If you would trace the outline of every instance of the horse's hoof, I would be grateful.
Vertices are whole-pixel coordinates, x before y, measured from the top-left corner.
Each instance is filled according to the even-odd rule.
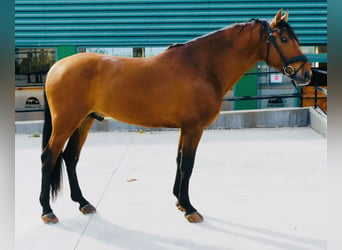
[[[96,208],[90,204],[88,204],[79,209],[82,213],[86,215],[87,214],[91,214],[96,213]]]
[[[42,219],[45,224],[54,224],[58,222],[59,221],[58,219],[53,212],[46,214],[41,216]]]
[[[193,212],[193,213],[186,215],[185,216],[187,220],[191,223],[198,223],[203,221],[204,220],[203,216],[199,213],[197,212]]]
[[[179,211],[180,209],[181,212],[185,212],[187,210],[183,209],[185,208],[181,206],[178,200],[176,203],[177,204],[175,204]]]

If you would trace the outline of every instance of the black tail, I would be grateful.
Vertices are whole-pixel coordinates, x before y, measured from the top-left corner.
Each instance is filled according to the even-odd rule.
[[[47,145],[51,135],[52,130],[51,115],[49,105],[47,99],[45,89],[44,91],[44,121],[42,137],[42,149],[44,150]]]
[[[45,90],[44,91],[44,122],[42,136],[42,147],[43,151],[42,158],[43,166],[46,165],[46,166],[51,168],[50,184],[51,188],[51,194],[53,199],[55,199],[56,198],[61,186],[62,172],[62,153],[61,151],[54,166],[50,164],[49,164],[51,157],[51,152],[49,148],[47,146],[49,140],[51,136],[52,129],[52,125],[51,114]]]

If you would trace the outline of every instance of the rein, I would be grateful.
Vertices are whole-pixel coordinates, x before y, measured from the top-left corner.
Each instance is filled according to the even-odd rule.
[[[296,56],[288,60],[285,58],[280,49],[273,34],[274,32],[278,30],[279,29],[274,29],[272,30],[269,23],[267,21],[267,33],[268,35],[266,44],[266,63],[268,64],[269,53],[270,49],[271,42],[278,53],[284,64],[282,68],[282,72],[287,76],[292,79],[292,84],[293,83],[293,79],[296,73],[302,68],[308,60],[306,56],[304,55]],[[301,62],[300,61],[304,62],[296,69],[295,70],[293,66],[289,65],[296,62]]]

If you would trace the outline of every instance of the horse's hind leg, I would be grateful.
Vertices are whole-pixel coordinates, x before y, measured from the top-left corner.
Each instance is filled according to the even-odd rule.
[[[192,205],[189,198],[189,183],[193,168],[197,147],[201,137],[203,129],[190,129],[188,130],[182,129],[181,132],[179,143],[177,159],[177,171],[176,178],[173,191],[178,200],[176,204],[179,210],[185,212],[186,219],[190,222],[199,222],[203,221],[203,218]]]
[[[73,128],[69,126],[63,126],[59,123],[54,125],[54,127],[47,145],[44,150],[41,157],[42,163],[42,172],[41,191],[39,199],[43,209],[42,218],[45,223],[55,223],[59,221],[53,212],[50,206],[50,189],[53,198],[56,198],[60,187],[61,175],[62,156],[61,155],[63,147],[73,130]]]
[[[89,203],[83,196],[79,185],[76,171],[76,167],[82,147],[87,137],[89,129],[93,123],[94,119],[89,117],[88,116],[76,130],[75,130],[70,138],[66,148],[63,153],[63,157],[66,164],[67,172],[68,177],[70,186],[71,194],[71,199],[74,201],[79,203],[79,207],[80,211],[84,214],[95,213],[97,209]]]
[[[59,154],[56,160],[52,160],[52,158],[56,158],[55,153],[48,148],[46,148],[43,152],[41,156],[42,164],[42,169],[41,190],[39,200],[42,207],[42,214],[41,218],[45,223],[50,224],[57,223],[58,219],[55,215],[50,205],[50,201],[51,179],[60,179],[61,172],[60,174],[61,167],[60,169],[62,158],[60,154]],[[55,187],[59,188],[59,183]]]

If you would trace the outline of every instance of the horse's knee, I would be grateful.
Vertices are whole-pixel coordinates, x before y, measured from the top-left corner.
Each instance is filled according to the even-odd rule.
[[[180,166],[180,170],[182,174],[182,175],[187,176],[191,176],[194,164],[195,153],[187,153],[189,154],[184,154],[181,159]]]

